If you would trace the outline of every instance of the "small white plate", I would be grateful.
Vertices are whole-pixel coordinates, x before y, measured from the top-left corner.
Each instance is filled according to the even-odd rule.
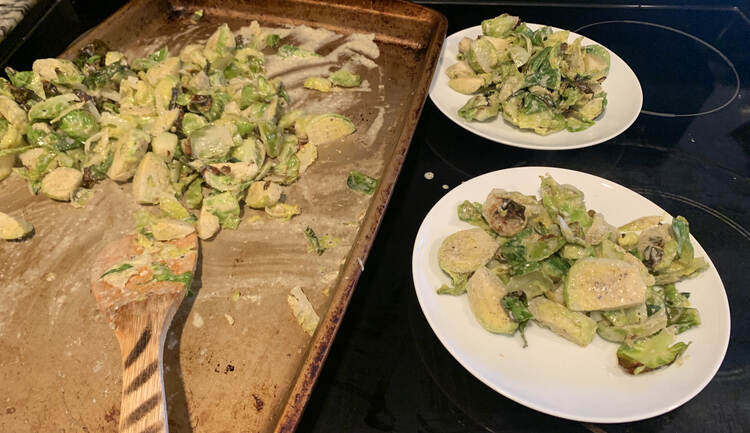
[[[500,114],[495,120],[484,122],[468,122],[458,116],[458,111],[470,97],[455,91],[448,86],[449,79],[445,73],[447,68],[457,62],[458,42],[464,37],[475,38],[482,34],[480,25],[451,34],[444,42],[440,59],[430,89],[430,98],[445,115],[460,126],[473,133],[496,142],[522,148],[542,150],[562,150],[591,146],[608,140],[622,133],[635,121],[641,110],[643,98],[641,86],[635,74],[623,60],[610,50],[610,71],[602,85],[607,94],[608,103],[603,114],[598,117],[594,125],[583,131],[571,133],[565,130],[544,136],[535,133],[531,130],[522,130],[505,121]],[[583,46],[598,43],[584,37]],[[571,32],[569,38],[570,43],[581,35]],[[534,30],[544,26],[526,23],[528,27]]]
[[[538,196],[540,176],[548,173],[560,183],[571,184],[584,192],[587,207],[603,213],[608,222],[616,226],[645,215],[661,215],[666,212],[644,197],[620,185],[592,175],[569,170],[545,167],[524,167],[496,171],[469,180],[446,194],[425,217],[416,238],[412,261],[414,283],[421,308],[437,337],[458,362],[477,378],[501,394],[519,403],[547,414],[578,421],[605,423],[637,421],[665,413],[688,401],[706,386],[718,370],[727,349],[730,330],[730,314],[725,290],[715,267],[701,246],[692,238],[696,256],[703,256],[711,267],[697,277],[676,284],[680,292],[690,292],[690,303],[700,311],[702,324],[677,336],[679,341],[692,341],[684,355],[670,367],[634,376],[628,374],[617,364],[616,351],[619,346],[596,336],[592,344],[582,348],[532,323],[527,329],[528,348],[523,348],[520,336],[497,335],[485,331],[474,318],[465,296],[438,295],[435,290],[450,279],[438,267],[437,251],[444,238],[457,231],[473,227],[457,218],[456,207],[465,200],[483,202],[490,190],[497,188]]]

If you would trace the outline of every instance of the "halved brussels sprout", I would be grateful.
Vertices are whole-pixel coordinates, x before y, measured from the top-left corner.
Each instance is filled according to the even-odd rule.
[[[595,321],[584,314],[570,310],[564,306],[546,298],[540,296],[529,300],[529,310],[532,314],[536,322],[557,334],[581,346],[587,346],[593,339],[596,333],[597,325]]]
[[[237,192],[247,185],[258,173],[258,166],[253,162],[239,162],[237,163],[222,163],[210,164],[203,172],[203,176],[206,184],[219,191],[228,191]]]
[[[222,70],[232,62],[236,45],[235,36],[231,31],[227,24],[222,24],[209,38],[206,43],[203,53],[205,57],[208,61],[212,70]]]
[[[46,175],[43,179],[41,185],[41,190],[43,194],[55,200],[62,201],[70,201],[74,190],[81,185],[83,175],[80,171],[72,168],[64,167],[58,167]]]
[[[161,196],[165,194],[174,194],[174,190],[170,182],[170,174],[167,165],[162,158],[152,152],[148,152],[143,157],[138,165],[133,178],[133,192],[136,202],[142,204],[154,204],[158,203]]]
[[[147,152],[150,140],[150,136],[137,129],[133,129],[124,137],[114,145],[114,153],[112,161],[106,173],[109,178],[116,181],[123,182],[129,180],[135,173],[138,163],[143,156]]]
[[[446,70],[446,75],[451,79],[462,77],[472,77],[476,75],[476,74],[466,61],[458,61],[458,62],[450,66]]]
[[[196,158],[207,161],[222,159],[227,156],[234,144],[233,141],[231,131],[227,126],[221,125],[208,125],[194,131],[189,135],[190,143],[191,155]]]
[[[583,50],[583,60],[585,72],[591,80],[598,80],[608,75],[610,64],[610,54],[605,48],[599,45],[588,45]]]
[[[34,105],[29,111],[28,115],[29,121],[34,122],[41,120],[48,120],[55,119],[72,105],[74,101],[78,101],[78,97],[74,94],[70,93],[49,98]]]
[[[494,46],[490,41],[484,38],[480,38],[472,42],[467,58],[469,64],[477,73],[487,73],[491,72],[498,62],[498,56]]]
[[[476,92],[484,86],[485,82],[486,81],[482,78],[475,75],[473,76],[460,76],[449,80],[448,85],[454,90],[460,93],[467,94],[472,94]],[[479,95],[482,96],[484,99],[484,95]]]
[[[10,216],[0,211],[0,239],[11,241],[21,240],[27,237],[33,233],[34,229],[33,225],[24,220],[23,218]]]
[[[474,272],[480,267],[485,265],[494,255],[498,248],[498,243],[486,232],[479,228],[475,228],[457,232],[449,236],[442,242],[438,252],[438,261],[440,266],[444,271],[456,274]]]
[[[83,75],[73,62],[65,59],[48,58],[35,60],[32,66],[32,70],[40,76],[44,80],[49,81],[57,85],[73,86],[82,82],[84,77]]]
[[[506,35],[518,24],[519,20],[518,16],[512,16],[505,13],[494,18],[485,20],[481,22],[482,33],[487,36],[502,37]]]
[[[190,64],[195,66],[198,71],[204,70],[208,63],[207,59],[203,52],[203,45],[199,44],[187,44],[180,52],[179,57],[181,61],[185,64]]]
[[[177,135],[168,132],[164,132],[154,137],[151,144],[153,152],[167,162],[171,162],[177,149],[178,139]]]
[[[344,116],[336,114],[322,114],[311,116],[305,120],[299,119],[295,124],[295,130],[301,138],[307,137],[308,141],[317,145],[332,141],[353,133],[356,129],[352,121]]]
[[[212,237],[219,231],[220,227],[220,222],[218,217],[209,211],[207,207],[203,206],[200,213],[197,227],[198,235],[201,239],[206,240]]]
[[[180,65],[180,59],[177,57],[168,57],[147,70],[146,75],[146,81],[153,86],[155,86],[162,80],[166,78],[171,78],[176,81],[179,75]]]
[[[60,119],[59,126],[60,129],[69,136],[82,141],[87,139],[99,131],[99,124],[94,116],[86,110],[78,109],[79,110],[74,110],[66,114]]]
[[[12,99],[6,96],[0,96],[0,115],[18,130],[25,131],[27,124],[27,116],[25,111]]]
[[[622,260],[588,257],[577,261],[570,269],[566,280],[564,292],[566,304],[573,311],[595,311],[625,308],[644,303],[646,299],[646,286],[637,267]]]
[[[282,190],[281,186],[273,182],[267,181],[256,181],[251,184],[247,192],[245,199],[246,204],[251,208],[260,209],[273,206],[280,201]]]
[[[514,194],[501,189],[496,188],[491,191],[486,198],[482,208],[482,215],[492,229],[500,235],[509,237],[517,234],[526,227],[527,221],[526,208],[518,199]]]
[[[466,291],[470,307],[475,317],[482,327],[489,331],[494,333],[513,334],[518,327],[518,323],[512,320],[508,313],[501,304],[501,301],[507,293],[507,289],[500,279],[485,267],[483,266],[476,270],[466,284]]]
[[[222,228],[235,229],[238,227],[240,220],[240,206],[238,201],[230,192],[223,192],[205,198],[203,201],[203,208],[217,217]]]

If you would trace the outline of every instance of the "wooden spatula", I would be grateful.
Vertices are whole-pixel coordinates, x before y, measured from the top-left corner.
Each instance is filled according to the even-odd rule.
[[[92,264],[91,280],[93,293],[99,308],[108,318],[114,329],[120,345],[123,365],[123,383],[119,433],[168,433],[167,416],[162,363],[164,342],[171,321],[184,297],[195,269],[198,255],[198,237],[193,233],[184,238],[145,247],[137,244],[135,236],[131,235],[107,244]]]

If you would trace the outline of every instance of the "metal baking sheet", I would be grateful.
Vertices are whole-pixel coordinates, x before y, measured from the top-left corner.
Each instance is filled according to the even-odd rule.
[[[132,57],[165,43],[173,53],[186,43],[203,40],[223,21],[235,31],[255,20],[268,27],[308,25],[344,34],[321,50],[331,51],[351,33],[373,34],[379,51],[376,68],[361,68],[367,91],[348,92],[347,97],[318,95],[304,91],[292,72],[282,74],[294,101],[304,97],[303,110],[334,111],[347,115],[358,127],[354,135],[319,147],[319,159],[287,192],[287,201],[301,206],[302,214],[285,223],[265,217],[253,222],[254,211],[246,209],[238,231],[223,230],[214,240],[203,242],[193,296],[186,298],[171,325],[164,351],[165,379],[171,432],[245,432],[292,431],[297,424],[341,320],[386,207],[418,119],[439,54],[447,25],[445,18],[429,9],[402,1],[359,1],[329,2],[314,0],[232,2],[206,1],[196,2],[135,0],[72,45],[62,56],[72,58],[78,48],[97,38]],[[120,351],[115,336],[96,306],[88,284],[89,266],[101,242],[117,238],[133,228],[132,214],[136,209],[129,184],[99,183],[94,199],[83,210],[31,194],[22,179],[12,176],[0,185],[0,210],[30,220],[36,227],[34,238],[22,243],[0,242],[0,431],[27,432],[52,431],[117,432],[121,385]],[[288,307],[287,296],[293,287],[301,287],[322,319],[312,338],[297,324]],[[380,178],[376,194],[367,196],[349,190],[344,179],[354,168]],[[308,252],[303,231],[307,225],[339,242],[320,257]],[[198,8],[206,13],[196,26],[188,18]]]

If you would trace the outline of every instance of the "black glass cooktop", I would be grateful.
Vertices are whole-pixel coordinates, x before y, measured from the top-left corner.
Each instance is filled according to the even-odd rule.
[[[479,24],[482,19],[509,12],[527,21],[571,29],[601,43],[618,54],[634,70],[643,88],[643,111],[633,125],[621,135],[597,146],[571,151],[533,151],[500,145],[472,134],[448,120],[428,99],[399,181],[347,313],[299,427],[299,431],[498,432],[750,432],[750,296],[750,26],[750,21],[738,8],[711,6],[616,6],[507,5],[485,2],[428,2],[450,20],[448,34]],[[418,227],[429,209],[451,188],[475,176],[491,171],[518,166],[559,166],[598,175],[635,190],[673,214],[685,215],[691,223],[691,230],[712,259],[725,285],[731,308],[732,324],[729,348],[721,368],[710,384],[691,401],[664,415],[637,423],[596,425],[566,421],[531,410],[496,393],[463,369],[436,339],[420,309],[412,283],[411,252]],[[435,175],[429,180],[424,176],[428,171]],[[643,391],[658,395],[659,389]]]

